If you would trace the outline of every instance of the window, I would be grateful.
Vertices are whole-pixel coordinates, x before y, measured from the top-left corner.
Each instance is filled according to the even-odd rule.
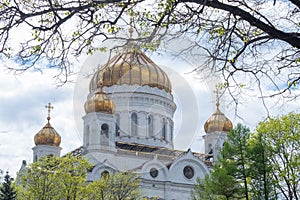
[[[166,120],[167,119],[163,118],[163,120],[162,124],[163,122],[162,127],[162,139],[165,140],[166,140]]]
[[[109,172],[106,170],[105,170],[101,172],[101,178],[109,178]]]
[[[194,171],[192,167],[190,166],[186,166],[185,168],[184,166],[183,172],[185,177],[189,179],[193,178],[194,176]]]
[[[101,127],[101,134],[105,135],[108,139],[108,136],[109,126],[106,124],[102,124]]]
[[[213,153],[212,144],[209,143],[208,147],[209,151],[208,154],[212,154]]]
[[[152,115],[147,115],[147,125],[148,137],[152,137],[153,135],[153,119]]]
[[[136,113],[132,113],[131,118],[131,135],[132,135],[136,136],[137,134],[137,127],[138,123],[137,114]]]
[[[119,126],[120,122],[120,118],[119,114],[115,114],[115,121],[116,125],[115,129],[115,133],[117,137],[120,136],[120,127]]]
[[[150,172],[150,176],[154,178],[156,178],[157,177],[159,172],[158,171],[156,168],[151,168],[149,174]]]

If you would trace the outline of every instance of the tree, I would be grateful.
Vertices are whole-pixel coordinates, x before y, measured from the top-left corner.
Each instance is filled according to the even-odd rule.
[[[143,47],[152,49],[169,44],[171,40],[183,38],[185,44],[177,54],[183,54],[186,59],[193,60],[197,63],[195,71],[200,72],[215,73],[223,77],[223,86],[228,90],[238,105],[237,98],[242,88],[259,89],[261,97],[272,96],[280,94],[286,98],[293,98],[299,96],[292,88],[298,88],[299,80],[300,28],[298,20],[300,13],[300,3],[296,0],[279,1],[273,0],[266,0],[262,1],[252,0],[245,1],[241,0],[222,1],[216,0],[152,0],[151,2],[144,0],[135,1],[131,0],[108,0],[104,1],[90,0],[69,1],[61,0],[38,1],[34,0],[25,1],[21,0],[7,0],[0,3],[0,53],[4,56],[13,58],[23,65],[17,71],[28,70],[40,61],[48,60],[51,67],[57,67],[60,75],[64,77],[63,81],[67,81],[68,75],[73,71],[71,55],[79,56],[83,53],[91,54],[98,50],[105,50],[105,47],[99,47],[99,42],[111,39],[121,39],[124,43],[128,42],[124,36],[124,30],[128,28],[129,16],[134,16],[134,27],[139,36],[136,40],[137,44]],[[18,28],[24,30],[28,29],[31,33],[21,41],[17,40],[11,41]],[[264,86],[272,87],[274,92],[270,94],[263,91]],[[199,62],[200,57],[204,50],[206,53],[205,62]],[[15,49],[11,44],[16,42],[22,44]]]
[[[106,176],[102,176],[101,180],[97,180],[91,183],[86,182],[87,172],[91,169],[92,165],[84,157],[78,156],[67,155],[63,157],[48,156],[40,158],[38,162],[33,163],[26,168],[20,175],[21,184],[17,199],[24,200],[92,200],[90,199],[117,200],[142,199],[142,195],[140,185],[140,179],[136,174],[129,172],[124,173],[118,172]]]
[[[299,177],[300,171],[300,122],[300,114],[291,113],[280,117],[272,118],[265,122],[261,122],[257,128],[257,132],[262,135],[262,137],[266,146],[267,157],[271,171],[272,177],[274,181],[275,190],[279,197],[291,200],[292,199],[300,200],[300,181]]]
[[[21,187],[19,195],[19,199],[49,200],[72,200],[81,199],[85,198],[85,193],[83,192],[87,184],[86,179],[87,172],[92,165],[87,160],[80,156],[76,157],[69,155],[61,158],[54,156],[48,156],[40,158],[38,162],[33,163],[30,165],[19,175],[21,180]]]
[[[285,199],[290,200],[294,199],[299,200],[300,182],[299,176],[300,170],[300,114],[290,113],[290,114],[270,119],[260,123],[257,127],[256,131],[251,133],[246,127],[239,125],[231,131],[228,137],[228,141],[224,143],[224,147],[221,151],[221,156],[218,163],[214,165],[210,176],[207,176],[204,181],[200,181],[195,186],[193,193],[196,199],[205,195],[211,197],[211,199],[251,199],[255,200]],[[229,184],[225,184],[228,179]]]
[[[240,193],[246,200],[250,199],[249,191],[249,187],[247,179],[249,177],[250,169],[248,164],[249,160],[248,156],[249,148],[248,143],[250,135],[250,129],[240,124],[236,124],[238,125],[232,130],[228,136],[228,140],[224,144],[223,150],[221,154],[223,161],[221,161],[223,166],[227,166],[227,170],[235,179],[241,186],[240,189],[241,189]]]
[[[226,167],[222,165],[216,164],[211,172],[209,176],[207,176],[202,180],[198,178],[197,183],[191,193],[192,200],[199,200],[204,199],[211,200],[220,199],[224,199],[228,200],[236,197],[237,194],[240,189],[240,187],[237,181],[229,172]]]
[[[233,129],[232,129],[228,136],[228,140],[224,143],[224,147],[222,148],[218,162],[214,166],[211,172],[211,174],[206,177],[203,182],[198,182],[195,187],[194,191],[197,193],[194,195],[194,199],[200,198],[204,195],[208,195],[214,199],[250,199],[250,189],[248,181],[250,170],[248,165],[249,161],[247,151],[248,153],[248,143],[250,132],[248,128],[239,124]]]
[[[253,133],[249,141],[249,147],[250,145],[249,154],[249,168],[254,170],[250,170],[250,178],[249,176],[252,198],[260,200],[264,199],[267,200],[278,199],[278,197],[275,186],[277,182],[273,179],[272,172],[272,163],[269,157],[268,147],[265,142],[263,133]]]
[[[89,199],[110,200],[121,200],[142,199],[142,194],[140,186],[140,181],[139,177],[135,174],[131,172],[124,172],[126,173],[118,172],[120,173],[115,173],[110,175],[102,176],[100,180],[95,181],[89,184],[90,191],[88,200]]]
[[[9,174],[7,171],[6,174],[4,177],[4,181],[5,182],[1,183],[0,190],[0,200],[12,200],[16,199],[17,196],[15,187],[13,185],[13,179]]]

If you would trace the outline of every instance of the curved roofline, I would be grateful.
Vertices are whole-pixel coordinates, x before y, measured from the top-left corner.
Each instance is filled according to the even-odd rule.
[[[156,87],[164,90],[170,94],[172,90],[171,82],[166,73],[147,56],[139,49],[133,50],[128,48],[124,48],[123,51],[114,56],[105,64],[98,68],[98,69],[94,74],[90,82],[89,87],[90,92],[96,91],[97,87],[97,81],[102,80],[104,86],[109,87],[113,85],[133,84],[137,84],[143,86],[147,85],[151,87]]]

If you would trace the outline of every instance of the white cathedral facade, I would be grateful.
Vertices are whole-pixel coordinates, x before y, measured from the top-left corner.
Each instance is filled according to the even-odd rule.
[[[227,137],[228,132],[232,129],[232,122],[219,110],[219,106],[217,102],[217,109],[207,121],[204,127],[206,133],[204,137],[205,143],[205,150],[204,154],[196,152],[175,150],[173,143],[174,139],[173,134],[174,123],[173,118],[176,107],[173,99],[171,83],[166,73],[141,51],[130,47],[125,47],[119,54],[115,56],[97,70],[90,81],[89,92],[84,106],[86,114],[83,118],[84,129],[83,134],[83,145],[71,152],[75,155],[82,155],[90,159],[94,166],[88,174],[87,180],[92,181],[100,178],[105,173],[113,173],[119,171],[133,171],[139,173],[141,178],[141,186],[145,196],[150,197],[159,196],[160,199],[171,200],[181,200],[190,199],[190,192],[196,182],[197,177],[202,178],[209,174],[212,162],[216,160],[219,151]],[[33,162],[37,161],[41,156],[52,155],[60,156],[61,149],[60,145],[61,137],[50,124],[50,116],[48,116],[48,123],[35,135],[34,140],[36,145],[33,149]],[[48,104],[48,109],[52,108]]]

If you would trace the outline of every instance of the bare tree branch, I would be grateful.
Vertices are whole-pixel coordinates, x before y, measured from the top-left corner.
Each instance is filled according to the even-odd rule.
[[[33,0],[29,1],[17,0],[8,0],[0,2],[0,54],[2,59],[6,58],[15,60],[20,64],[19,68],[9,68],[19,73],[34,68],[42,70],[38,63],[47,62],[49,67],[58,69],[58,78],[64,83],[68,80],[68,76],[74,72],[74,59],[84,54],[92,54],[96,51],[106,51],[105,47],[101,46],[101,42],[113,39],[121,40],[120,44],[126,44],[128,39],[124,30],[128,29],[129,18],[133,17],[135,21],[133,25],[138,34],[137,38],[130,39],[142,48],[155,50],[181,38],[192,41],[182,46],[175,54],[194,59],[196,64],[195,72],[208,72],[220,75],[234,100],[238,104],[237,99],[244,86],[258,89],[262,98],[279,96],[286,99],[294,100],[299,94],[293,92],[299,89],[300,79],[299,67],[300,59],[300,27],[298,19],[300,18],[300,4],[298,0],[282,1],[268,0],[264,1],[248,0],[250,1],[238,0],[223,1],[213,0],[155,0],[151,1],[139,0],[69,0]],[[206,51],[206,60],[198,61],[196,57]],[[15,32],[20,32],[26,30],[23,37],[15,38]],[[264,87],[274,88],[274,92],[270,94],[265,92]],[[243,74],[246,78],[242,81],[239,74]]]

